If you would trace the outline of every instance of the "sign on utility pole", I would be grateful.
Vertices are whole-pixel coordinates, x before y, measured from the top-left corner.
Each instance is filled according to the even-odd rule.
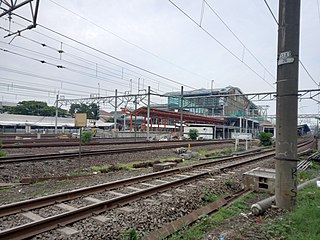
[[[276,204],[279,208],[290,209],[295,207],[297,192],[297,123],[298,89],[299,46],[300,6],[300,0],[288,1],[290,0],[279,0],[278,47],[277,85],[276,130],[276,180],[275,184]]]
[[[79,127],[80,128],[79,147],[79,153],[78,168],[79,173],[80,171],[81,155],[82,139],[82,128],[87,126],[87,114],[85,113],[76,113],[75,116],[75,127]]]

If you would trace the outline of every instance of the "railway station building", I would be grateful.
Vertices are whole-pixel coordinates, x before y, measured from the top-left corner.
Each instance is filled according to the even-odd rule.
[[[216,125],[212,126],[215,138],[230,138],[233,132],[249,133],[256,137],[260,130],[261,108],[248,99],[239,88],[230,86],[224,88],[206,89],[200,89],[189,91],[184,91],[182,96],[180,92],[170,92],[165,94],[168,100],[168,111],[180,112],[181,111],[192,114],[220,119],[225,121],[222,127]],[[198,127],[208,130],[206,125],[201,126],[198,125]]]
[[[201,89],[183,92],[183,97],[180,92],[171,92],[164,94],[167,98],[167,104],[155,104],[150,107],[150,115],[149,128],[152,133],[171,132],[179,132],[182,126],[184,135],[192,128],[197,129],[201,137],[205,139],[218,139],[231,138],[234,133],[246,133],[254,137],[259,135],[260,127],[259,117],[261,119],[260,111],[259,107],[246,98],[239,88],[228,86],[230,87],[215,89]],[[138,124],[138,132],[145,132],[147,127],[147,107],[142,107],[134,111],[123,110],[126,116],[130,118],[126,121],[129,131],[135,131]],[[135,117],[139,123],[133,125]]]

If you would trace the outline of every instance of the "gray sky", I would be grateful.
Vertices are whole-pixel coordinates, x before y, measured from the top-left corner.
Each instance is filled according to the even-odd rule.
[[[0,95],[3,101],[40,100],[53,104],[55,95],[58,91],[67,98],[87,97],[91,94],[112,95],[116,88],[121,93],[132,89],[135,94],[138,88],[138,78],[140,78],[140,90],[150,85],[153,91],[160,93],[171,91],[179,91],[181,84],[195,88],[210,88],[212,79],[216,88],[231,86],[239,87],[244,93],[265,92],[275,91],[277,43],[277,26],[263,0],[221,1],[206,0],[210,6],[205,5],[202,19],[201,17],[203,0],[176,0],[172,1],[179,7],[211,34],[211,37],[184,15],[167,0],[133,0],[129,1],[119,0],[98,1],[68,0],[41,0],[37,23],[92,47],[104,53],[100,53],[38,26],[36,29],[22,32],[22,37],[12,37],[2,38],[8,33],[1,28],[0,48],[10,50],[11,53],[0,51]],[[305,0],[301,6],[300,58],[315,81],[315,83],[300,66],[299,89],[316,89],[320,74],[319,60],[320,22],[318,0]],[[315,101],[304,100],[299,103],[299,113],[318,113],[318,107]],[[169,81],[140,70],[109,57],[105,53],[137,66],[173,80]],[[29,24],[21,18],[14,16],[10,28],[12,32]],[[278,16],[278,1],[268,0],[269,5],[277,18]],[[275,114],[275,102],[255,102],[259,105],[270,105],[268,113]],[[209,8],[211,7],[241,41],[241,44]],[[10,24],[6,16],[0,19],[0,27],[8,29]],[[29,8],[25,7],[15,13],[30,18]],[[213,37],[229,50],[228,51],[215,41]],[[45,65],[35,60],[46,60]],[[63,54],[57,53],[62,46]],[[185,91],[192,89],[184,86]],[[31,73],[39,77],[30,76]],[[262,65],[254,59],[261,61]],[[56,66],[66,67],[61,69]]]

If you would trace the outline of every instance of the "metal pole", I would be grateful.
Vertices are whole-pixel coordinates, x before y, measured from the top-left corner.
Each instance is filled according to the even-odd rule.
[[[114,130],[118,129],[117,128],[117,89],[115,89],[115,106],[114,121]]]
[[[180,107],[180,136],[182,139],[183,135],[183,125],[182,127],[183,121],[183,86],[181,86],[181,95],[180,104],[181,102]]]
[[[211,80],[211,93],[213,93],[214,85],[214,80]]]
[[[148,99],[147,114],[147,142],[150,138],[150,129],[149,125],[150,121],[150,86],[148,86]]]
[[[222,138],[225,139],[225,126],[223,124],[222,129],[223,129],[223,133]]]
[[[55,134],[59,133],[58,132],[57,121],[58,123],[58,104],[59,94],[56,95],[55,110]]]
[[[80,136],[79,140],[80,138],[79,143],[79,151],[78,166],[78,171],[80,174],[81,163],[81,159],[82,145],[82,127],[80,127]]]
[[[246,118],[245,124],[246,124],[245,128],[245,132],[248,133],[248,119]]]
[[[280,0],[279,5],[279,18],[278,41],[278,55],[277,78],[277,106],[276,113],[277,117],[276,122],[276,184],[275,182],[276,203],[278,207],[286,209],[293,209],[296,203],[297,189],[297,120],[298,94],[299,40],[300,8],[300,0],[291,1],[287,0]]]
[[[137,131],[136,127],[137,115],[136,116],[137,106],[137,94],[135,97],[134,103],[135,101],[135,111],[134,126],[134,139],[135,143],[137,140],[137,136],[136,129]]]

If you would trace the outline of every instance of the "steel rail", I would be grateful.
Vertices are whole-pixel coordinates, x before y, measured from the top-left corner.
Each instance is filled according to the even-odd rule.
[[[171,169],[130,178],[108,183],[101,184],[84,188],[73,190],[72,191],[59,193],[34,199],[26,200],[5,205],[0,206],[0,217],[6,216],[12,214],[17,213],[21,211],[21,209],[28,210],[35,209],[33,208],[48,206],[58,202],[71,200],[81,196],[89,195],[95,193],[101,192],[106,190],[110,190],[124,186],[124,185],[133,184],[156,178],[174,174],[187,171],[198,168],[209,166],[215,164],[220,164],[226,162],[253,156],[258,154],[261,155],[266,155],[270,157],[274,155],[274,149],[270,149],[257,153],[249,153],[245,155],[241,155],[237,156],[221,158],[218,160],[211,161],[195,164],[188,166]],[[311,142],[307,142],[302,145],[303,147]],[[207,160],[211,159],[210,156]]]
[[[0,164],[17,163],[21,162],[36,161],[41,161],[54,159],[69,158],[75,158],[79,156],[78,150],[77,152],[67,153],[60,153],[42,154],[24,155],[18,156],[14,156],[2,157],[0,160]],[[100,150],[82,151],[81,154],[83,156],[89,156],[105,154],[129,153],[132,152],[146,151],[166,149],[181,147],[181,145],[185,145],[187,143],[177,143],[175,144],[166,145],[158,146],[152,146],[134,147],[128,148],[106,149]],[[231,143],[234,141],[225,141],[221,142],[213,141],[205,141],[203,142],[192,142],[192,146],[201,146],[215,144],[220,144]]]
[[[71,211],[54,216],[30,223],[19,226],[6,230],[0,232],[0,238],[5,240],[10,239],[19,239],[31,237],[37,234],[53,229],[57,228],[59,226],[64,226],[66,225],[105,211],[109,210],[118,206],[126,204],[143,197],[147,197],[162,191],[185,184],[185,183],[190,182],[198,178],[203,177],[210,174],[214,171],[222,170],[236,166],[242,165],[250,163],[254,161],[261,160],[265,158],[271,156],[267,155],[269,156],[258,157],[250,159],[245,161],[241,161],[241,163],[233,164],[219,168],[211,170],[207,170],[203,172],[167,183],[162,184],[157,186],[144,189],[122,196],[114,198],[87,206]]]
[[[34,199],[27,200],[0,206],[0,217],[20,212],[21,209],[26,210],[34,209],[34,208],[47,206],[58,202],[71,200],[81,196],[84,196],[96,193],[121,187],[129,184],[133,184],[156,178],[163,177],[174,174],[184,172],[203,167],[209,166],[215,164],[219,164],[240,159],[257,155],[257,153],[251,153],[251,154],[232,157],[223,158],[218,160],[200,163],[178,168],[175,168],[163,171],[152,173],[121,180],[108,183],[101,184],[93,186],[55,194]],[[274,155],[274,150],[269,150],[258,154],[262,155],[266,155],[270,156]]]
[[[2,144],[2,148],[28,148],[33,147],[31,148],[50,147],[67,147],[78,146],[79,144],[79,139],[54,139],[56,140],[48,139],[41,140],[39,139],[35,139],[33,140],[23,140],[7,141],[3,141]],[[130,138],[120,138],[118,139],[108,139],[110,140],[95,139],[86,145],[89,146],[97,146],[101,145],[114,144],[121,145],[126,144],[130,145],[130,144],[134,145],[139,144],[152,144],[161,143],[161,141],[146,141],[145,138],[137,139],[137,142],[133,142],[132,137],[130,142]],[[191,142],[186,140],[180,141],[181,140],[177,141],[166,141],[166,143],[176,143],[181,142],[179,143]]]
[[[220,171],[242,165],[274,156],[274,153],[270,152],[261,157],[256,157],[248,160],[240,161],[236,163],[230,163],[225,166],[218,167],[214,169],[208,170],[202,169],[206,171],[190,176],[157,186],[142,190],[122,196],[98,203],[97,203],[71,211],[37,221],[27,224],[19,226],[9,229],[0,232],[0,239],[19,239],[24,238],[31,237],[37,234],[68,224],[72,223],[85,218],[108,210],[127,203],[140,198],[149,196],[159,192],[164,191],[170,188],[179,186],[203,176],[210,175],[214,172]]]

